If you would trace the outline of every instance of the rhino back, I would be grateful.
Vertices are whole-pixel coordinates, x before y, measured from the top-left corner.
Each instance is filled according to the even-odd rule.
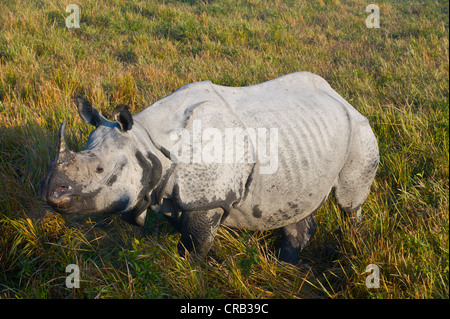
[[[277,144],[276,168],[268,174],[260,174],[265,165],[256,155],[256,164],[243,163],[239,165],[186,163],[177,167],[179,180],[175,185],[175,195],[184,194],[187,209],[195,210],[197,204],[228,205],[228,213],[223,223],[232,226],[253,229],[269,229],[281,227],[303,219],[320,206],[328,195],[347,157],[352,138],[353,123],[367,120],[333,90],[322,78],[307,72],[299,72],[249,87],[237,88],[218,86],[206,81],[186,85],[135,116],[146,125],[153,142],[159,148],[170,150],[175,143],[170,138],[170,132],[191,127],[194,119],[203,119],[203,125],[219,128],[222,132],[228,125],[250,129],[266,128],[266,133],[276,129],[278,137]],[[267,133],[266,148],[273,142]],[[254,142],[253,153],[258,154],[258,145]]]

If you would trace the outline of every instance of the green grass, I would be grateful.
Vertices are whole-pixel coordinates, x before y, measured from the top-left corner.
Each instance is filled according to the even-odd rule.
[[[65,28],[66,1],[10,1],[0,3],[0,298],[390,298],[449,298],[449,107],[448,1],[378,1],[381,20],[379,29],[368,29],[365,25],[367,0],[280,1],[249,0],[245,1],[79,1],[81,12],[81,29]],[[363,207],[366,219],[359,227],[351,225],[339,212],[331,199],[317,212],[318,232],[302,255],[302,264],[296,268],[277,261],[274,253],[280,238],[278,232],[250,232],[221,228],[208,260],[181,259],[175,250],[179,236],[157,215],[150,213],[144,231],[126,224],[116,217],[69,218],[58,215],[38,199],[42,179],[54,154],[57,128],[64,117],[69,121],[68,142],[77,152],[83,148],[91,128],[81,122],[70,99],[74,92],[83,92],[107,117],[119,103],[127,103],[137,112],[183,85],[194,81],[211,80],[216,84],[234,86],[252,85],[290,72],[304,70],[321,75],[345,98],[369,119],[379,142],[381,161],[371,194]],[[73,263],[80,266],[81,288],[65,288],[66,266]],[[370,263],[380,266],[380,289],[367,289],[365,269]]]

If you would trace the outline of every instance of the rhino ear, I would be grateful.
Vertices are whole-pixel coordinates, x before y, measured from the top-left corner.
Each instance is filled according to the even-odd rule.
[[[129,106],[123,104],[116,107],[113,112],[113,116],[120,126],[122,131],[125,132],[132,129],[133,124],[133,120],[132,115],[129,110]]]
[[[93,107],[89,101],[77,93],[73,98],[75,103],[77,107],[78,112],[80,116],[85,122],[95,126],[97,127],[101,124],[107,120]]]

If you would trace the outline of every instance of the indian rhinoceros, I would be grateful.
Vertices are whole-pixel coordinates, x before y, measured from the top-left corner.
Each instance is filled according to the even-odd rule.
[[[59,212],[67,214],[100,213],[119,213],[128,222],[143,226],[148,208],[163,214],[181,234],[178,248],[181,254],[190,251],[204,257],[211,247],[219,225],[256,230],[283,229],[284,239],[279,255],[280,259],[294,264],[298,262],[300,252],[316,231],[317,225],[313,214],[324,202],[333,188],[338,207],[351,216],[361,219],[361,206],[367,197],[379,163],[379,153],[376,139],[366,118],[348,103],[321,77],[308,72],[296,72],[256,85],[245,87],[224,87],[205,81],[188,84],[132,116],[127,105],[120,105],[113,111],[114,121],[107,120],[83,96],[74,96],[80,118],[96,127],[89,136],[85,150],[75,153],[66,148],[65,136],[66,120],[60,128],[56,155],[42,183],[41,198]]]

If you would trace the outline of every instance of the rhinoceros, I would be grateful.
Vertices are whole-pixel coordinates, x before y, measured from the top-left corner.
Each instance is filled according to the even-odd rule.
[[[361,220],[361,206],[367,197],[379,163],[379,153],[376,139],[367,119],[346,101],[320,76],[307,72],[296,72],[262,83],[245,87],[225,87],[206,81],[187,84],[133,116],[127,105],[119,105],[113,112],[114,121],[109,121],[82,96],[76,95],[74,99],[80,118],[95,127],[89,136],[85,150],[76,153],[68,149],[65,139],[66,120],[59,128],[57,152],[42,183],[41,198],[58,212],[65,214],[119,213],[125,221],[138,225],[144,225],[147,209],[162,213],[181,234],[178,250],[181,254],[191,252],[199,256],[207,255],[220,225],[251,230],[267,230],[282,228],[284,237],[278,258],[293,264],[298,262],[300,253],[317,229],[314,213],[326,200],[332,189],[340,209],[353,218]]]

